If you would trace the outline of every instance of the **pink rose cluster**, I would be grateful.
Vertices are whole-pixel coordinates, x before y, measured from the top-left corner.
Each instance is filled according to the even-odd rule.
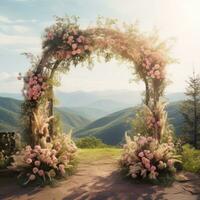
[[[149,115],[149,117],[148,115],[146,119],[147,127],[150,129],[156,129],[160,128],[161,124],[159,119],[155,119],[157,118],[151,115]]]
[[[25,87],[24,85],[24,90],[23,92],[25,97],[29,100],[37,101],[42,95],[47,88],[48,88],[48,84],[46,82],[45,78],[40,74],[36,74],[30,71],[29,70],[26,77],[24,77]]]
[[[68,158],[70,157],[65,157],[65,160],[62,162],[58,155],[58,151],[54,149],[45,149],[41,148],[38,144],[33,148],[30,147],[32,146],[26,146],[26,147],[22,153],[24,162],[26,167],[26,173],[27,179],[25,183],[26,184],[37,179],[37,178],[41,178],[45,181],[48,177],[50,179],[56,177],[54,176],[59,175],[64,176],[65,174],[66,163],[70,162],[69,161]]]
[[[74,57],[83,55],[85,53],[87,54],[91,52],[92,49],[90,43],[91,43],[87,37],[81,31],[76,28],[67,29],[63,29],[66,27],[58,27],[60,28],[55,27],[54,28],[50,28],[46,30],[45,39],[45,43],[50,43],[55,41],[59,41],[60,45],[60,47],[59,49],[55,51],[55,55],[56,59],[60,60],[73,58]],[[61,29],[62,29],[62,33],[58,30]]]
[[[162,61],[162,56],[157,53],[152,52],[143,48],[141,48],[141,51],[143,55],[142,64],[142,66],[147,76],[153,79],[160,80],[164,79],[165,77],[164,67],[165,65],[164,61]]]
[[[167,173],[171,173],[175,172],[175,170],[174,163],[178,161],[176,153],[173,147],[173,145],[166,143],[159,144],[156,139],[155,139],[151,137],[139,136],[135,136],[133,140],[129,137],[128,141],[127,142],[124,146],[124,151],[121,158],[120,162],[122,166],[122,167],[128,169],[128,173],[132,178],[155,179],[159,178],[159,175]]]

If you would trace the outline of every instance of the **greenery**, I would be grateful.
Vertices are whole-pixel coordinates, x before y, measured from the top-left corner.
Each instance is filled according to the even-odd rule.
[[[10,159],[7,155],[6,157],[1,151],[0,153],[0,169],[5,169],[10,163]]]
[[[188,83],[185,94],[186,94],[187,98],[188,99],[184,101],[181,106],[181,113],[183,114],[184,120],[184,130],[186,133],[188,137],[188,142],[191,142],[194,146],[195,148],[200,147],[200,76],[195,74],[195,72],[194,71],[193,76],[189,77]]]
[[[108,146],[101,141],[102,140],[95,138],[97,137],[91,136],[86,136],[88,137],[84,137],[76,140],[76,142],[75,142],[77,147],[80,148],[104,148]]]
[[[191,146],[188,144],[187,144],[183,146],[182,156],[183,164],[183,168],[186,172],[187,171],[195,173],[200,173],[200,150],[195,149]]]

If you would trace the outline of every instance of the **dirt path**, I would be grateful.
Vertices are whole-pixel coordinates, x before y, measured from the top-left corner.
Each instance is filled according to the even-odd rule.
[[[57,200],[137,200],[165,199],[174,200],[200,200],[200,183],[199,178],[197,181],[197,177],[192,177],[190,181],[185,182],[181,183],[175,182],[172,187],[167,188],[163,188],[158,186],[154,186],[142,184],[134,184],[122,178],[117,169],[117,160],[109,158],[105,159],[105,156],[104,159],[99,159],[89,162],[83,158],[80,163],[76,174],[72,176],[66,181],[62,181],[59,185],[55,187],[35,188],[20,188],[15,182],[12,178],[8,178],[3,181],[0,181],[0,199],[11,200]]]

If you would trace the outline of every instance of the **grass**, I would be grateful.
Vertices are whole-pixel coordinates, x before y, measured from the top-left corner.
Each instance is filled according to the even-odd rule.
[[[119,159],[122,151],[122,149],[116,148],[97,148],[95,149],[79,149],[77,158],[79,162],[81,162],[88,163],[94,161],[110,159],[115,160]]]

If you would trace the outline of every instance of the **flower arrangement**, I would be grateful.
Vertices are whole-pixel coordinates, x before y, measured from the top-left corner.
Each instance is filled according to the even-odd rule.
[[[122,167],[128,171],[128,175],[135,179],[136,178],[143,179],[156,180],[160,177],[164,175],[168,175],[172,174],[176,171],[175,164],[176,162],[180,162],[179,158],[176,153],[174,146],[172,142],[166,143],[162,143],[160,144],[157,140],[152,137],[143,136],[139,135],[133,137],[133,139],[126,135],[126,143],[124,146],[124,150],[120,162]]]
[[[147,76],[153,79],[157,80],[161,80],[165,79],[165,69],[166,61],[162,58],[166,58],[163,56],[162,56],[160,52],[154,52],[149,49],[147,49],[143,47],[141,47],[142,63],[143,70]]]
[[[39,73],[39,74],[32,72],[34,71],[29,70],[26,75],[24,78],[20,73],[18,78],[20,81],[23,77],[24,83],[23,94],[26,99],[30,101],[38,101],[48,87],[47,81],[45,77],[41,76],[43,75]]]
[[[74,59],[77,57],[83,57],[90,53],[92,50],[91,42],[87,34],[79,29],[79,27],[76,23],[76,20],[71,23],[68,24],[64,23],[64,19],[60,18],[56,18],[57,22],[57,23],[45,29],[45,32],[43,40],[43,47],[53,47],[54,49],[54,56],[57,60],[61,60],[68,59],[66,60]]]
[[[70,136],[63,136],[58,138],[54,141],[48,148],[43,148],[42,149],[40,145],[36,145],[32,148],[31,146],[27,146],[20,152],[13,156],[14,161],[12,164],[11,169],[16,170],[21,172],[18,177],[22,185],[26,185],[35,181],[37,181],[41,184],[46,184],[51,182],[55,179],[60,177],[64,177],[67,175],[67,171],[73,168],[73,160],[74,160],[77,148],[72,141]],[[62,146],[63,142],[65,144]]]

